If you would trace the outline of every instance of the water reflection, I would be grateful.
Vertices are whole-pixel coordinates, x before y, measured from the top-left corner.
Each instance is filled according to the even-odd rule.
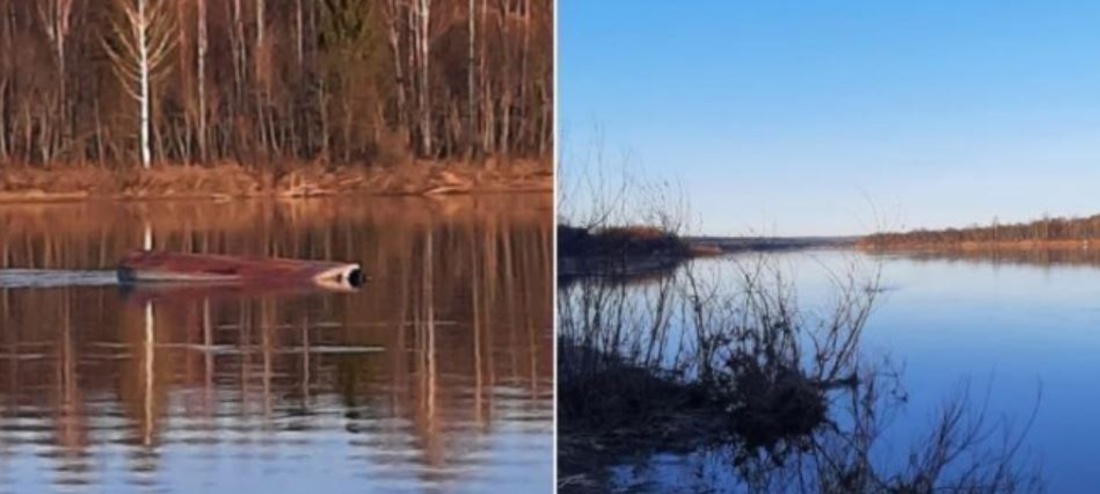
[[[559,289],[559,484],[563,492],[915,492],[1033,492],[1042,488],[1029,436],[1041,396],[1034,389],[1010,408],[991,404],[982,389],[968,389],[969,371],[941,365],[952,382],[942,386],[928,386],[928,374],[909,374],[907,345],[881,346],[896,322],[869,324],[873,309],[897,306],[879,303],[884,294],[881,265],[867,265],[854,253],[829,252],[821,254],[741,255],[686,264],[672,277],[643,285],[584,281]],[[941,336],[933,343],[938,354],[952,353],[957,341]],[[959,304],[958,281],[944,276],[952,288],[948,300]],[[952,315],[938,299],[925,314]],[[906,334],[928,333],[919,325]],[[876,344],[866,345],[867,328]],[[975,361],[978,350],[966,357]]]
[[[1090,249],[1088,243],[1083,243],[1078,248],[1036,249],[986,249],[901,252],[887,255],[890,257],[895,257],[918,261],[936,261],[982,263],[997,265],[1026,265],[1047,267],[1060,266],[1100,266],[1100,250],[1094,245]]]
[[[81,204],[0,210],[0,220],[11,226],[0,234],[0,263],[4,268],[96,271],[111,269],[120,254],[141,244],[146,221],[159,248],[191,252],[250,254],[359,261],[373,279],[358,293],[240,291],[236,290],[126,291],[114,286],[0,287],[0,491],[48,490],[80,485],[99,491],[141,486],[182,491],[211,488],[346,491],[409,489],[428,491],[478,491],[513,484],[544,491],[551,489],[552,385],[550,199],[520,197],[436,202],[396,200],[333,200],[280,203]]]

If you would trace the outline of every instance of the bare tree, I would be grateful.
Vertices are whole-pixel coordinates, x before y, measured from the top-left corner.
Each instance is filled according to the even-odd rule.
[[[198,141],[200,161],[204,162],[208,159],[207,142],[207,105],[206,82],[206,63],[208,48],[207,17],[206,0],[198,0],[197,30],[198,34],[197,47],[197,76],[199,115]]]
[[[151,166],[150,130],[151,126],[152,85],[167,73],[166,61],[178,38],[172,36],[175,26],[170,3],[166,1],[140,0],[119,0],[118,5],[124,16],[124,21],[114,23],[114,43],[107,41],[106,46],[113,62],[113,67],[128,94],[138,102],[140,118],[140,142],[142,166],[147,169]]]
[[[467,152],[472,156],[476,154],[477,143],[475,126],[476,122],[476,110],[477,106],[476,99],[477,89],[475,76],[476,58],[476,0],[469,0],[468,9],[468,48],[467,71],[467,95],[468,101],[466,129],[467,137]]]
[[[551,0],[299,0],[278,3],[268,0],[110,0],[102,10],[89,0],[0,0],[0,156],[9,165],[42,166],[95,161],[105,168],[117,165],[134,145],[133,120],[139,120],[142,162],[241,162],[260,155],[287,162],[322,160],[334,164],[404,164],[409,153],[442,161],[510,152],[524,158],[545,158],[552,131],[552,4]],[[140,105],[133,113],[130,98]]]
[[[56,58],[57,76],[57,100],[55,134],[50,139],[49,148],[51,152],[62,139],[57,133],[67,122],[67,109],[68,101],[66,89],[67,72],[66,67],[66,42],[69,37],[71,28],[72,0],[48,0],[37,3],[38,13],[46,35],[50,42]],[[49,160],[52,156],[43,156],[44,160]]]
[[[417,62],[418,89],[417,93],[419,125],[422,153],[430,156],[433,151],[430,87],[430,24],[432,0],[414,0],[415,9],[414,36],[416,48]]]
[[[408,114],[407,105],[406,74],[404,68],[401,46],[401,23],[403,4],[402,0],[387,0],[385,4],[387,23],[387,38],[390,48],[394,65],[394,78],[396,82],[396,94],[397,122],[400,129],[406,127]]]

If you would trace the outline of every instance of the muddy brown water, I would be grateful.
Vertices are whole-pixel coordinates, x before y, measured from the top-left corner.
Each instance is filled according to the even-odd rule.
[[[429,200],[337,198],[286,202],[199,202],[93,203],[0,207],[0,395],[0,492],[82,491],[238,492],[480,492],[499,489],[544,492],[552,490],[552,205],[548,196],[518,195]],[[124,252],[140,246],[148,223],[156,248],[188,252],[266,255],[359,262],[372,279],[357,292],[193,290],[152,294],[125,290],[112,281],[116,261]]]

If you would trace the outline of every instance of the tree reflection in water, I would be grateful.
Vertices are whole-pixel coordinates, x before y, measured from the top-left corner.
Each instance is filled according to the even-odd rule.
[[[762,492],[996,492],[1037,490],[1041,487],[1037,467],[1021,446],[1031,423],[999,418],[973,399],[967,385],[945,400],[925,434],[912,444],[910,454],[900,458],[888,448],[890,424],[907,405],[903,370],[886,356],[863,349],[860,341],[882,293],[879,269],[853,263],[845,272],[831,273],[835,296],[824,312],[799,305],[793,284],[768,254],[688,264],[674,274],[645,284],[581,281],[564,286],[559,294],[559,486],[566,491],[598,490],[618,483],[641,488],[660,481],[660,469],[646,473],[651,455],[664,452],[695,459],[700,489]],[[617,478],[609,477],[609,467],[623,463],[641,465]]]
[[[360,262],[374,279],[358,292],[344,293],[223,287],[122,290],[118,287],[55,284],[31,289],[17,283],[0,289],[0,470],[32,474],[0,474],[0,485],[34,485],[37,470],[50,469],[49,484],[82,483],[110,490],[124,483],[180,488],[180,482],[286,488],[313,482],[348,489],[369,478],[377,485],[477,489],[485,483],[525,485],[540,474],[550,486],[552,417],[551,232],[548,198],[503,197],[447,201],[346,199],[277,203],[172,203],[81,205],[0,209],[0,217],[11,226],[0,233],[0,268],[78,270],[77,278],[113,269],[117,256],[141,243],[147,219],[158,247],[179,251],[354,260]],[[128,459],[124,470],[113,459],[121,453]]]

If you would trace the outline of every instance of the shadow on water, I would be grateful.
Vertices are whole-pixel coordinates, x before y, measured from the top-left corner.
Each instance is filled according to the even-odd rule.
[[[52,271],[16,273],[27,283],[0,283],[0,490],[50,490],[75,483],[109,491],[136,486],[188,492],[208,489],[358,491],[367,486],[425,491],[480,491],[492,486],[521,486],[547,491],[552,488],[552,261],[549,199],[503,196],[490,199],[465,198],[452,201],[326,199],[295,202],[88,204],[0,209],[0,220],[12,226],[0,233],[0,267]],[[103,278],[124,251],[140,246],[145,223],[150,224],[158,248],[177,251],[360,261],[372,280],[356,292],[278,291],[224,287],[142,287],[126,292]],[[70,283],[33,283],[67,269]]]
[[[831,305],[818,312],[800,304],[788,277],[768,254],[690,263],[672,275],[642,286],[583,281],[559,289],[559,487],[566,492],[630,491],[771,492],[1028,492],[1042,489],[1037,465],[1022,447],[1033,417],[1001,417],[964,383],[935,410],[932,421],[900,454],[889,429],[908,404],[903,367],[882,353],[862,348],[862,335],[883,295],[878,267],[861,266],[854,258],[846,271],[830,272],[834,291]],[[693,472],[687,479],[670,472],[669,461]]]

